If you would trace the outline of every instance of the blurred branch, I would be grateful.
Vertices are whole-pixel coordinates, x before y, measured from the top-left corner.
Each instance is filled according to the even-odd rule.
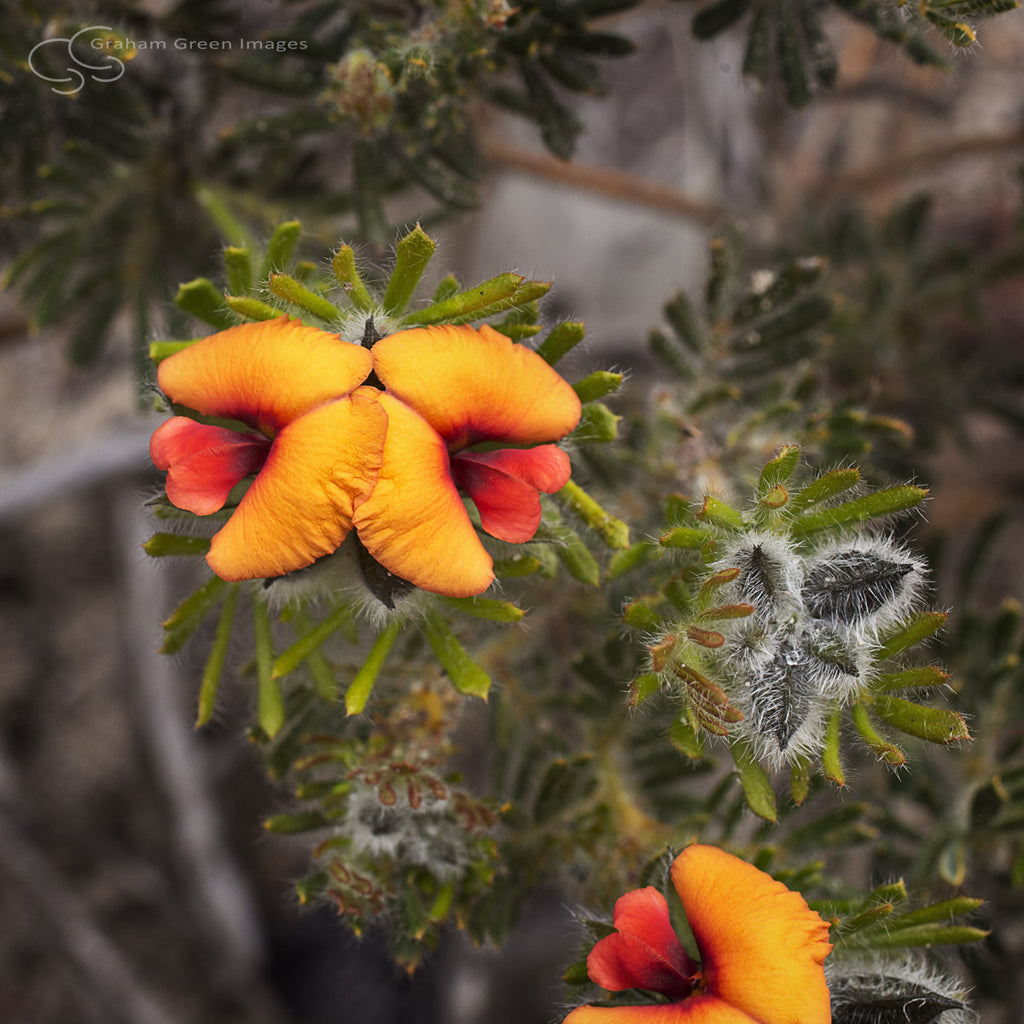
[[[494,139],[484,138],[482,150],[486,160],[494,166],[522,172],[538,178],[647,208],[707,225],[713,225],[729,215],[729,210],[720,204],[690,197],[668,186],[648,181],[624,172],[602,168],[575,161],[571,163],[543,154],[507,145]]]

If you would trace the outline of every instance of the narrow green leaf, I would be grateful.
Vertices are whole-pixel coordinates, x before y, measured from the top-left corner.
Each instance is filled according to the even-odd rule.
[[[791,530],[794,537],[804,537],[812,533],[838,526],[849,526],[875,518],[906,511],[917,506],[928,494],[928,489],[907,485],[901,485],[874,492],[833,507],[805,514],[793,522]]]
[[[781,448],[775,457],[765,464],[760,475],[757,490],[758,495],[762,496],[770,492],[773,488],[786,484],[799,464],[801,449],[796,445],[788,445]]]
[[[549,365],[554,365],[578,344],[584,338],[585,328],[583,322],[573,321],[564,321],[557,324],[548,334],[536,350]]]
[[[195,189],[194,195],[197,202],[203,209],[218,228],[224,238],[230,245],[238,247],[249,247],[249,241],[247,231],[226,204],[219,192],[206,186],[200,186]]]
[[[302,230],[300,221],[294,220],[279,224],[274,230],[268,242],[266,253],[261,272],[261,279],[267,279],[272,273],[285,271],[290,263]]]
[[[204,554],[209,550],[210,542],[208,538],[196,537],[173,533],[158,532],[141,545],[143,550],[152,557],[163,557],[185,555],[199,555]]]
[[[592,401],[583,406],[580,422],[571,435],[574,442],[579,443],[609,443],[615,441],[618,436],[618,426],[621,416],[616,415],[602,402]]]
[[[282,692],[271,672],[273,661],[273,647],[269,611],[263,600],[257,595],[253,601],[253,625],[258,691],[257,719],[261,728],[268,737],[274,738],[285,721],[285,712]]]
[[[658,673],[649,671],[638,676],[631,681],[630,687],[629,706],[636,707],[661,690],[662,680]]]
[[[202,339],[192,339],[183,341],[155,341],[150,343],[148,350],[149,356],[153,363],[158,365],[162,361],[175,353],[191,346],[197,341]]]
[[[691,30],[694,36],[699,39],[708,39],[718,34],[736,22],[747,13],[751,5],[751,0],[719,0],[719,2],[699,12],[695,15],[691,24]]]
[[[704,758],[704,751],[703,740],[699,732],[689,720],[684,712],[676,716],[669,730],[669,739],[672,746],[691,760],[698,761]]]
[[[600,584],[600,568],[595,558],[578,534],[564,521],[556,508],[542,498],[544,509],[544,519],[538,532],[537,539],[547,538],[554,541],[556,555],[571,575],[585,584],[596,587]]]
[[[748,807],[760,817],[773,823],[777,821],[776,797],[769,776],[754,756],[749,744],[743,739],[736,737],[730,743],[733,759]]]
[[[887,950],[893,949],[931,947],[937,945],[963,945],[980,941],[989,935],[988,931],[968,926],[944,925],[936,923],[909,928],[890,930],[880,930],[857,942],[858,948],[865,948]]]
[[[596,787],[596,780],[593,773],[593,755],[583,754],[568,758],[557,758],[549,764],[541,779],[533,809],[534,820],[539,824],[546,824],[591,795]]]
[[[585,403],[597,400],[617,390],[621,385],[624,379],[623,374],[607,371],[596,371],[572,386],[581,402]]]
[[[341,245],[332,260],[332,269],[335,276],[356,308],[364,312],[369,312],[373,309],[374,303],[373,299],[363,282],[356,267],[354,250],[348,245]]]
[[[175,653],[181,649],[208,613],[221,601],[228,584],[217,576],[213,576],[178,604],[175,610],[163,623],[165,636],[160,652],[167,654]]]
[[[457,278],[452,273],[448,273],[438,284],[432,297],[432,302],[436,304],[450,298],[458,293],[461,287]]]
[[[794,513],[827,500],[857,485],[860,479],[860,472],[855,467],[830,471],[822,475],[791,497],[789,505],[790,511]]]
[[[874,678],[872,682],[872,689],[885,691],[933,687],[947,684],[950,677],[948,673],[933,665],[914,667],[896,672],[883,674]]]
[[[473,596],[475,597],[457,598],[446,597],[442,599],[445,604],[467,614],[484,620],[502,622],[518,622],[524,617],[525,611],[511,602],[503,600]]]
[[[341,604],[324,619],[297,639],[294,643],[278,656],[273,665],[271,674],[274,679],[283,677],[296,669],[315,651],[338,630],[352,625],[354,620],[351,609],[347,604]]]
[[[842,708],[835,708],[828,721],[821,756],[822,769],[826,778],[840,786],[845,786],[845,777],[842,767],[840,756],[840,731]]]
[[[701,509],[696,513],[697,518],[714,526],[729,530],[742,530],[745,525],[742,514],[723,500],[712,494],[707,494],[704,499]]]
[[[268,287],[273,294],[303,309],[324,321],[331,323],[338,321],[341,317],[341,311],[322,296],[312,291],[290,276],[278,273],[273,273],[269,276]]]
[[[659,538],[659,544],[664,547],[695,549],[701,548],[704,544],[714,540],[714,534],[703,528],[678,526],[672,528]]]
[[[574,481],[570,480],[555,496],[570,510],[598,534],[607,546],[615,550],[629,548],[629,529],[627,525],[607,512]]]
[[[635,568],[652,560],[657,550],[653,545],[646,541],[642,541],[632,545],[626,549],[616,551],[609,562],[606,577],[608,581],[614,580]]]
[[[965,914],[971,913],[984,903],[982,899],[967,897],[953,897],[900,915],[891,921],[891,927],[895,929],[911,927],[943,921]]]
[[[235,246],[229,246],[225,250],[223,255],[225,266],[228,288],[233,293],[247,293],[253,286],[253,273],[251,255],[247,248]]]
[[[867,709],[863,703],[858,702],[851,706],[851,716],[855,727],[863,740],[881,760],[895,767],[899,767],[906,763],[906,755],[899,747],[883,738],[875,729],[870,719]]]
[[[423,625],[424,634],[435,656],[447,673],[455,689],[461,693],[486,699],[491,685],[490,677],[468,654],[452,631],[448,624],[440,614],[432,610],[427,615]]]
[[[285,315],[282,310],[249,296],[238,296],[225,294],[224,301],[228,308],[238,315],[252,321],[265,321],[275,319]]]
[[[663,312],[676,337],[691,353],[700,354],[706,347],[705,327],[685,292],[680,291],[664,306]]]
[[[876,694],[872,702],[874,712],[891,725],[906,733],[934,743],[948,744],[971,739],[966,723],[962,715],[950,709],[929,707],[887,694]]]
[[[235,325],[235,321],[230,312],[225,306],[223,294],[207,278],[198,278],[180,285],[174,301],[176,306],[183,311],[197,317],[220,331]]]
[[[514,304],[514,296],[524,283],[524,277],[510,272],[505,273],[406,316],[403,322],[405,326],[411,326],[480,318],[505,309]]]
[[[377,636],[364,663],[353,679],[345,693],[346,714],[350,716],[362,713],[371,694],[384,662],[401,631],[401,624],[396,620],[391,620]]]
[[[881,635],[879,639],[880,646],[874,654],[875,663],[880,663],[923,641],[938,632],[945,625],[946,613],[934,611],[923,611],[915,614]]]
[[[425,233],[418,223],[415,228],[399,241],[396,248],[396,262],[383,299],[383,305],[386,311],[393,315],[401,314],[406,308],[413,295],[420,280],[436,249],[436,242]]]
[[[215,634],[203,672],[199,693],[195,727],[199,728],[208,723],[213,714],[230,640],[240,587],[234,584],[228,591],[218,622]]]
[[[790,791],[792,800],[797,806],[801,806],[809,796],[811,780],[811,762],[807,759],[802,758],[792,763],[790,774]]]

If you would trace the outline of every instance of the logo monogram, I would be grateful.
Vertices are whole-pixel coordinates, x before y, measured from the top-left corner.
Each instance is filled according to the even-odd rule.
[[[125,72],[124,63],[116,57],[103,53],[100,48],[90,47],[101,55],[102,64],[89,63],[75,52],[75,44],[85,33],[111,31],[108,26],[89,26],[79,30],[70,37],[57,37],[45,40],[35,45],[28,55],[28,65],[36,76],[47,81],[67,85],[63,89],[51,85],[51,91],[61,95],[71,96],[77,93],[85,86],[86,76],[81,69],[90,72],[89,77],[92,81],[107,83],[118,80]],[[35,62],[39,53],[44,48],[62,44],[66,46],[67,57],[75,66],[66,63],[64,69],[65,75],[61,77],[55,77],[39,67]]]

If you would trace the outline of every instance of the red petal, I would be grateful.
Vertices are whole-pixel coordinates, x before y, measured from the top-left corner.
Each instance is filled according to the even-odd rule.
[[[565,485],[571,473],[571,465],[566,454],[554,445],[545,445],[531,449],[507,449],[484,453],[463,452],[453,457],[451,463],[452,475],[460,487],[468,493],[479,511],[483,529],[492,536],[511,543],[523,543],[533,537],[542,517],[538,491],[553,493]]]
[[[258,471],[266,459],[270,444],[268,439],[198,422],[185,417],[174,417],[157,428],[150,441],[150,455],[157,468],[168,471],[166,486],[167,497],[176,507],[201,515],[208,515],[222,508],[232,488],[247,476]]]
[[[674,999],[686,998],[691,992],[697,969],[684,950],[671,924],[667,903],[663,895],[652,886],[627,893],[616,902],[613,921],[618,932],[596,943],[588,958],[588,973],[594,982],[604,988],[614,991],[637,988],[660,993]]]

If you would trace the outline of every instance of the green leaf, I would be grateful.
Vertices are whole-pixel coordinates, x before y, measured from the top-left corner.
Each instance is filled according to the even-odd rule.
[[[759,479],[757,490],[759,497],[769,493],[775,488],[784,484],[789,480],[799,463],[801,452],[800,446],[795,445],[789,445],[781,448],[776,456],[763,467]]]
[[[884,691],[933,687],[947,684],[950,677],[948,673],[935,666],[919,666],[891,673],[882,674],[872,679],[872,689]]]
[[[878,638],[880,645],[874,654],[875,663],[880,663],[936,634],[945,625],[946,613],[933,611],[926,611],[917,613],[893,627]]]
[[[965,914],[971,913],[984,903],[982,899],[967,897],[955,897],[904,913],[893,919],[890,926],[895,929],[909,927],[943,921]]]
[[[163,557],[185,555],[199,555],[204,554],[209,550],[210,542],[209,538],[196,537],[173,533],[158,532],[141,545],[145,552],[152,557]]]
[[[524,617],[525,611],[508,601],[477,596],[461,598],[446,597],[441,600],[448,606],[475,617],[489,621],[504,622],[518,622]]]
[[[235,584],[228,591],[218,622],[213,642],[203,672],[199,693],[195,727],[198,728],[208,723],[213,713],[229,645],[240,588]]]
[[[712,494],[707,494],[704,499],[701,509],[696,513],[697,518],[713,526],[728,530],[742,530],[745,526],[742,514],[723,500]]]
[[[491,685],[490,677],[467,653],[442,616],[435,611],[430,611],[423,622],[423,630],[427,640],[435,656],[447,673],[455,689],[461,693],[486,699]]]
[[[857,485],[860,479],[860,472],[855,467],[831,471],[819,477],[792,497],[789,504],[790,511],[794,513],[827,500]]]
[[[871,493],[833,507],[805,514],[793,522],[791,530],[794,537],[805,537],[820,530],[857,524],[871,519],[906,511],[917,506],[928,494],[928,489],[907,485],[900,485]]]
[[[570,480],[555,495],[563,504],[598,534],[607,546],[615,550],[625,549],[629,547],[629,529],[627,525],[607,512],[574,481]]]
[[[184,341],[155,341],[150,343],[148,349],[149,356],[153,363],[158,365],[162,361],[175,353],[191,346],[201,339],[191,339]]]
[[[573,321],[564,321],[557,324],[549,333],[536,350],[541,357],[550,365],[554,365],[578,344],[584,338],[585,328],[583,322]]]
[[[604,403],[593,401],[583,406],[580,422],[571,435],[574,442],[579,443],[609,443],[616,440],[618,436],[618,424],[622,417],[613,413]]]
[[[291,260],[302,230],[300,221],[294,220],[279,224],[274,230],[268,243],[266,253],[261,272],[261,279],[267,279],[272,273],[286,270]]]
[[[542,505],[544,509],[544,518],[535,539],[547,538],[555,542],[555,554],[571,575],[587,585],[597,587],[600,583],[600,568],[594,556],[575,530],[565,523],[557,509],[542,497]]]
[[[623,374],[606,371],[596,371],[572,386],[581,402],[585,403],[594,401],[616,391],[621,385],[623,381]]]
[[[748,12],[751,6],[751,0],[719,0],[719,2],[699,12],[695,15],[691,24],[691,30],[697,39],[708,39],[718,34],[736,22]]]
[[[279,273],[272,273],[268,280],[268,287],[273,294],[329,323],[334,323],[341,319],[341,311],[322,296],[312,291],[290,276]]]
[[[174,301],[176,306],[183,311],[197,317],[220,331],[235,325],[234,319],[225,305],[223,294],[207,278],[198,278],[180,285]]]
[[[324,619],[297,639],[294,643],[278,656],[273,665],[271,674],[274,679],[283,677],[296,669],[331,636],[340,629],[351,628],[354,622],[351,608],[346,604],[341,604]]]
[[[867,709],[863,703],[858,702],[851,706],[851,716],[855,727],[863,740],[874,752],[880,759],[895,767],[899,767],[906,763],[906,755],[899,747],[880,736],[871,723]]]
[[[821,756],[822,769],[826,778],[840,786],[845,786],[845,777],[842,767],[840,756],[840,744],[841,708],[835,708],[828,721]]]
[[[413,295],[420,280],[436,249],[436,242],[418,225],[399,241],[396,248],[396,262],[383,299],[383,305],[388,314],[397,315],[404,311]]]
[[[875,714],[893,726],[906,733],[934,743],[948,744],[971,739],[966,723],[962,715],[950,709],[929,707],[887,694],[877,694],[871,699]]]
[[[881,930],[872,933],[857,942],[857,948],[888,950],[906,948],[925,948],[937,945],[963,945],[980,941],[989,935],[988,931],[970,926],[942,925],[937,923],[892,930]]]
[[[247,293],[253,286],[253,275],[251,255],[247,248],[230,246],[225,249],[223,258],[225,265],[228,289],[233,293]]]
[[[249,296],[238,296],[225,294],[224,301],[228,308],[238,315],[252,321],[266,321],[278,318],[285,314],[282,310]]]
[[[769,776],[754,756],[751,748],[745,739],[737,737],[732,739],[730,745],[737,772],[748,807],[760,817],[773,823],[777,821],[776,797]]]
[[[160,652],[167,654],[175,653],[181,649],[210,611],[221,601],[228,584],[218,576],[213,576],[179,604],[175,610],[163,623],[165,636]]]
[[[659,544],[664,547],[691,549],[699,549],[705,544],[714,540],[714,534],[703,528],[677,526],[664,533],[659,539]]]
[[[269,613],[267,606],[258,595],[253,601],[253,625],[258,691],[257,718],[260,727],[270,739],[276,736],[285,720],[285,713],[282,692],[271,672],[273,661],[273,646]]]
[[[345,698],[346,714],[350,716],[362,713],[369,698],[384,662],[401,631],[401,623],[392,619],[377,636],[364,663],[357,673],[346,691]]]
[[[541,780],[533,809],[534,820],[539,824],[547,824],[576,804],[590,796],[596,788],[597,781],[593,773],[593,757],[589,753],[567,758],[557,758],[549,764]]]
[[[332,269],[335,276],[356,308],[364,312],[369,312],[373,309],[374,301],[359,275],[356,265],[354,251],[350,245],[341,245],[332,260]]]
[[[498,312],[502,312],[520,303],[534,300],[550,290],[550,283],[527,281],[521,276],[510,272],[499,275],[480,284],[404,317],[402,325],[407,327],[438,323],[462,323],[484,318]]]

